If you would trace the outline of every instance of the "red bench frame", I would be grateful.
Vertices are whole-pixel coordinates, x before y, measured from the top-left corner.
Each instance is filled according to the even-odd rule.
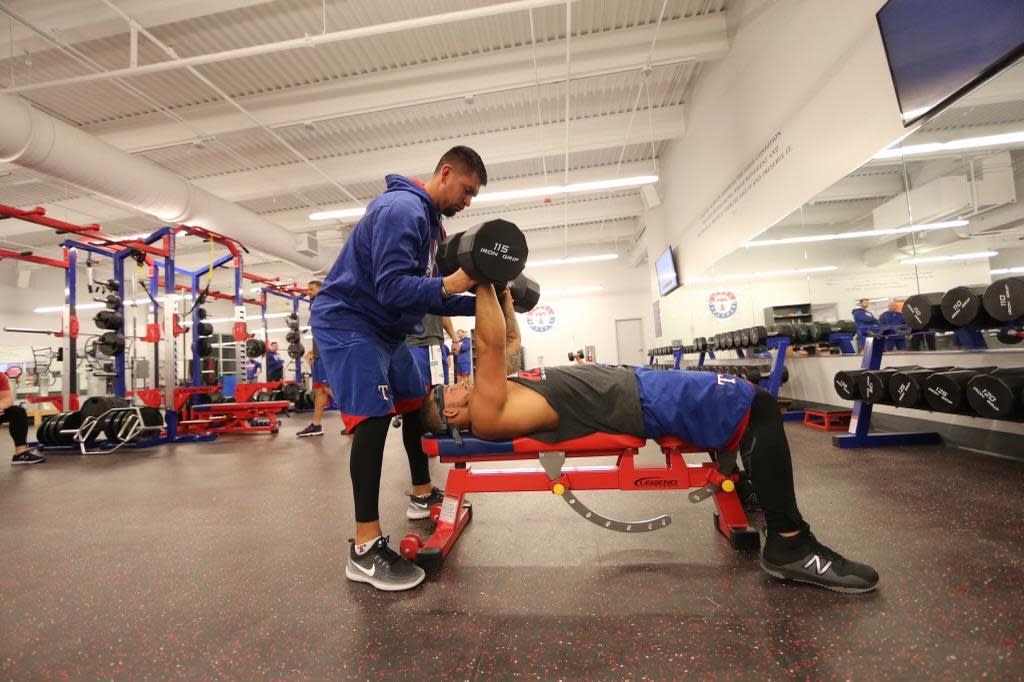
[[[453,440],[424,437],[421,442],[426,455],[439,457],[441,462],[454,464],[447,477],[444,502],[432,509],[431,518],[436,525],[433,533],[425,540],[415,533],[408,534],[401,542],[402,554],[428,569],[438,569],[452,549],[472,516],[472,508],[464,498],[469,493],[522,492],[532,491],[553,492],[558,483],[573,491],[588,490],[622,490],[627,491],[662,490],[684,490],[714,486],[715,526],[736,549],[758,549],[760,544],[759,534],[749,524],[738,495],[735,491],[726,492],[721,486],[726,480],[737,481],[738,475],[723,476],[716,461],[688,465],[682,454],[708,452],[676,438],[658,439],[666,464],[661,467],[638,467],[633,459],[646,441],[642,438],[613,434],[594,434],[585,437],[557,443],[548,443],[528,438],[520,438],[506,442],[491,442],[467,437],[465,447],[458,447]],[[616,456],[615,465],[573,467],[563,466],[559,479],[551,480],[542,468],[473,470],[472,463],[482,461],[509,461],[539,459],[541,452],[562,452],[568,457]],[[477,446],[479,454],[472,454],[472,448]]]

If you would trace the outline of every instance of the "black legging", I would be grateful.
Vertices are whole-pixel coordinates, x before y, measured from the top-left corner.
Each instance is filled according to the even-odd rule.
[[[360,524],[379,520],[379,509],[378,504],[384,448],[392,416],[368,418],[355,427],[350,458],[350,475],[352,480],[356,519]],[[413,485],[422,485],[430,482],[430,477],[427,458],[422,450],[420,438],[423,433],[417,414],[413,413],[403,416],[403,440],[408,457]]]
[[[745,467],[749,473],[769,530],[777,533],[801,530],[806,526],[798,509],[794,490],[791,455],[776,398],[763,389],[758,388],[752,404],[748,426],[741,441],[739,451]]]
[[[10,434],[16,447],[25,446],[28,429],[28,417],[25,409],[19,406],[14,405],[6,408],[0,416],[0,423],[9,423]]]

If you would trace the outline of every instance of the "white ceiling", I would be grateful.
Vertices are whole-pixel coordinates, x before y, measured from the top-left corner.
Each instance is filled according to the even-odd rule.
[[[574,0],[567,42],[565,3],[241,58],[215,59],[193,69],[145,70],[170,59],[165,47],[184,59],[344,30],[503,4],[471,0],[0,0],[0,84],[51,114],[126,151],[141,155],[226,199],[238,203],[293,232],[316,232],[325,252],[337,251],[346,232],[343,225],[308,221],[312,209],[361,205],[381,190],[386,172],[428,175],[440,154],[453,144],[467,143],[480,151],[489,169],[489,190],[563,182],[567,169],[569,181],[652,173],[665,142],[683,134],[686,99],[703,62],[726,53],[725,0]],[[635,189],[573,199],[466,210],[452,225],[455,230],[493,214],[512,215],[540,248],[596,243],[628,248],[638,231],[644,203]],[[160,224],[154,219],[39,173],[0,163],[0,202],[24,208],[42,204],[53,215],[80,223],[99,222],[111,233],[141,233]],[[58,242],[53,231],[6,223],[4,240],[37,247]],[[137,63],[145,72],[116,79],[95,75],[129,68],[131,36],[125,15],[139,24]],[[285,262],[262,266],[289,275]]]

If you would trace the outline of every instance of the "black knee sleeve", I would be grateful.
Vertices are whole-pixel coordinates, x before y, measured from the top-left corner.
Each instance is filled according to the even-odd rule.
[[[391,418],[386,416],[367,419],[356,426],[353,437],[350,459],[350,474],[352,482],[356,521],[362,523],[377,521],[379,517],[378,501],[384,449]]]

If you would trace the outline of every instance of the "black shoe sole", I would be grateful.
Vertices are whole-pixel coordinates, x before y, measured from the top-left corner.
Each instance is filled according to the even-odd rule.
[[[877,588],[877,583],[869,587],[858,588],[856,587],[846,587],[819,582],[804,576],[799,577],[783,574],[779,568],[773,567],[769,568],[762,558],[759,562],[762,569],[771,576],[786,581],[795,581],[820,587],[834,592],[856,594],[871,592]]]

